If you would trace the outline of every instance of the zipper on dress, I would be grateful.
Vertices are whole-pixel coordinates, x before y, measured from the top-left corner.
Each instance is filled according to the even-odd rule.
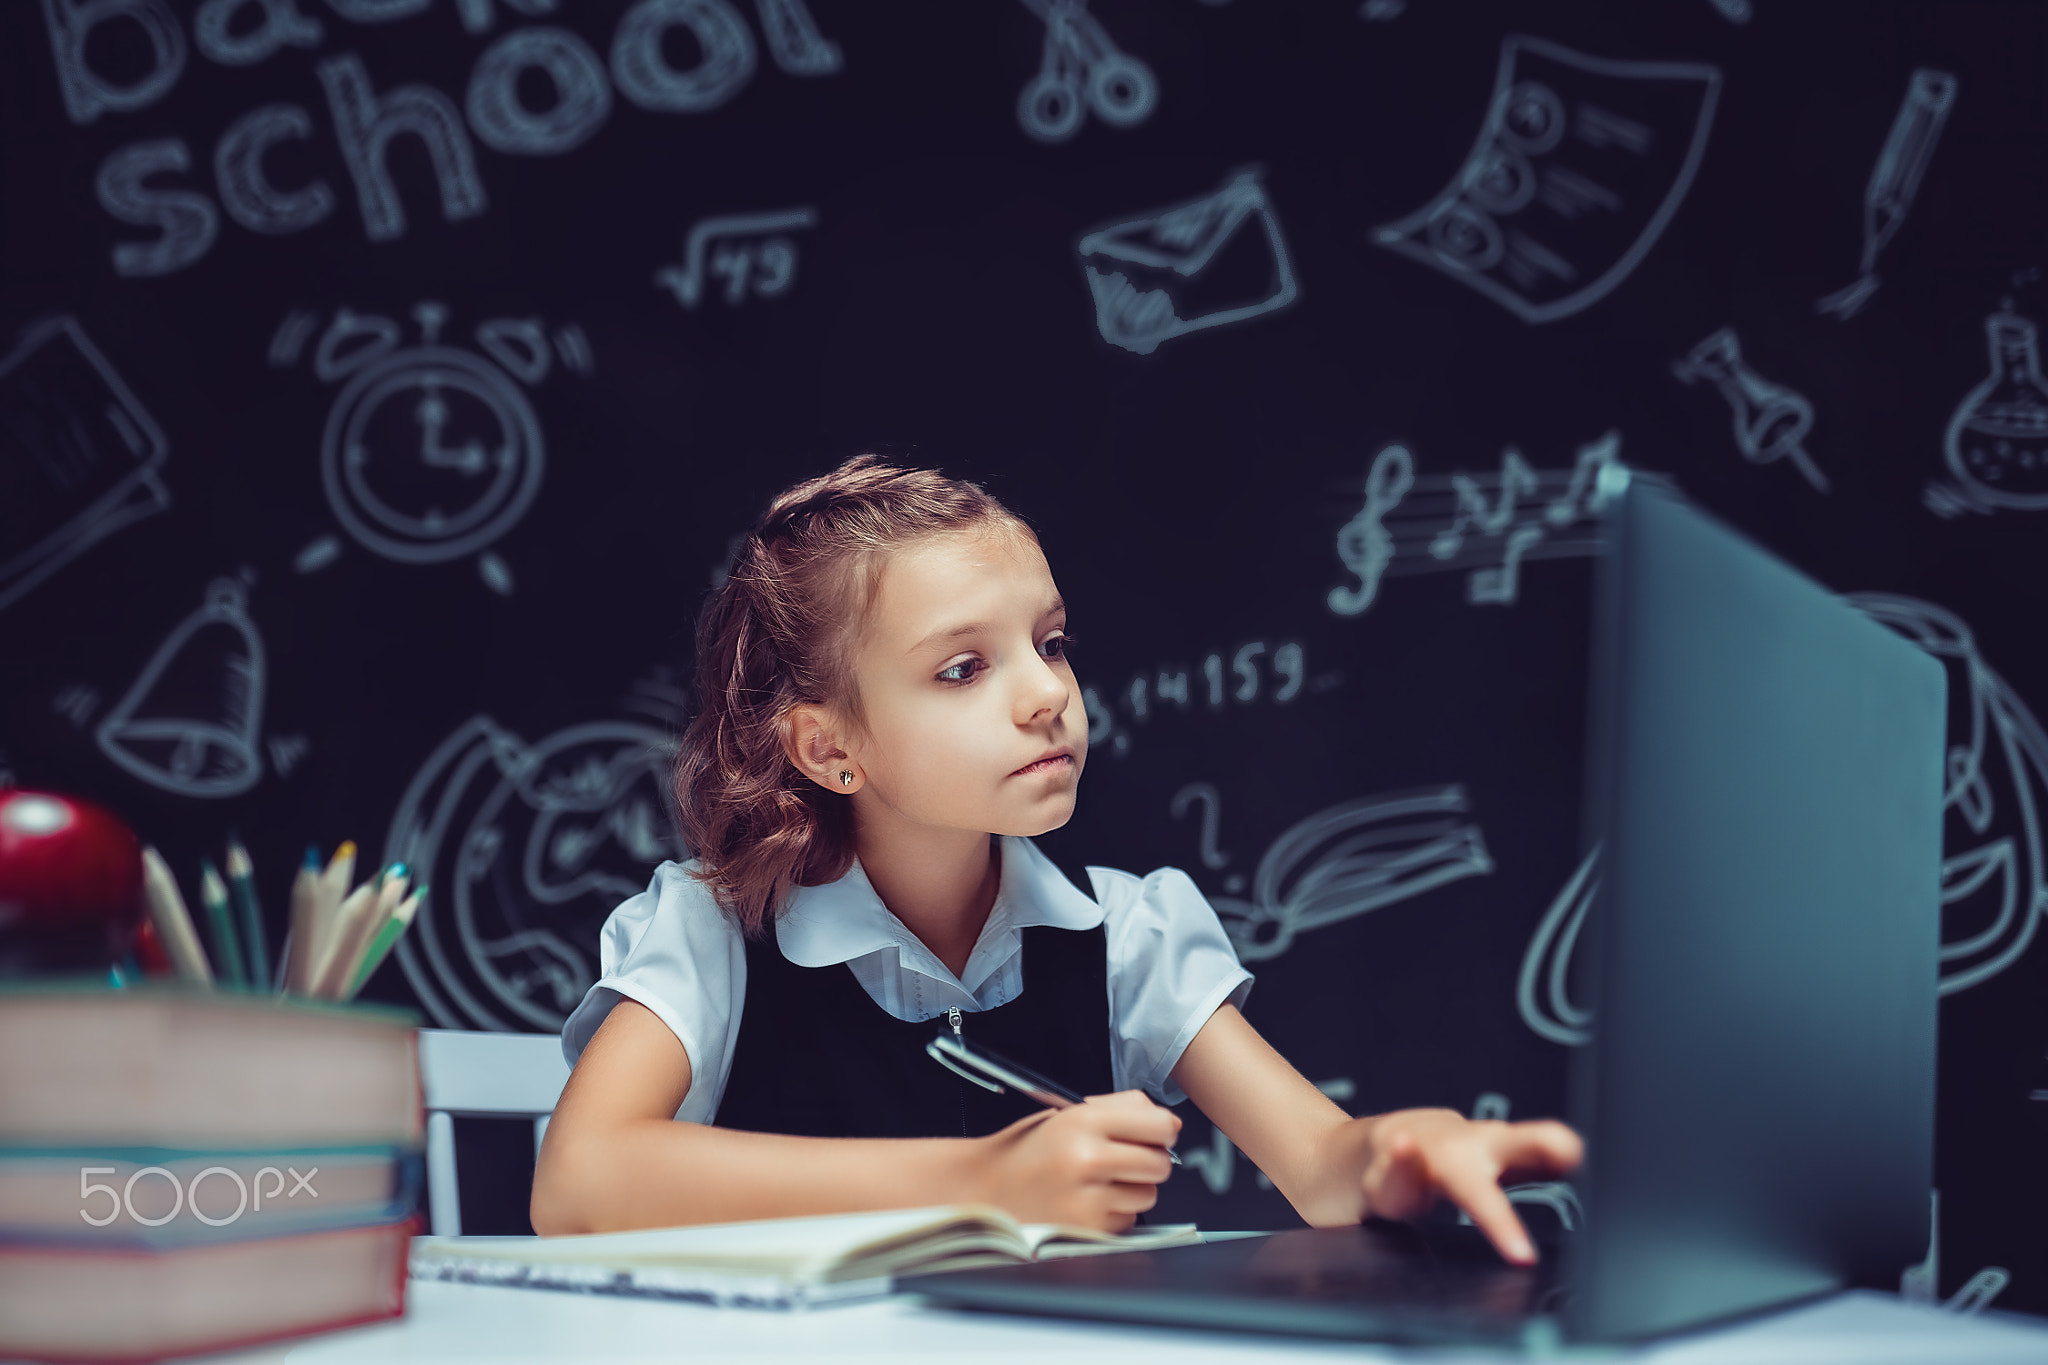
[[[964,1037],[962,1027],[962,1011],[957,1007],[949,1007],[946,1012],[948,1022],[957,1041],[964,1043]],[[969,1136],[965,1106],[965,1092],[961,1091],[959,1101],[961,1135],[964,1139]]]

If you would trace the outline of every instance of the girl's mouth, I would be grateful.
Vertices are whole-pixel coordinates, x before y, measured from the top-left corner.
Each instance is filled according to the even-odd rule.
[[[1015,771],[1012,776],[1020,776],[1071,770],[1074,764],[1073,755],[1066,753],[1059,753],[1037,761]]]

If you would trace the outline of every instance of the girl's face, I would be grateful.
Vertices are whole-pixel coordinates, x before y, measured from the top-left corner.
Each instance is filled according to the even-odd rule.
[[[854,656],[854,673],[867,723],[849,747],[863,770],[855,807],[864,823],[878,817],[951,830],[1030,836],[1063,826],[1073,813],[1087,743],[1087,720],[1065,645],[1066,611],[1041,550],[1028,536],[1004,525],[933,537],[892,555],[882,572],[877,597]]]

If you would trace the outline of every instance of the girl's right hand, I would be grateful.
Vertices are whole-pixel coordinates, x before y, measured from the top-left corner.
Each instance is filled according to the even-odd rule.
[[[1177,1139],[1181,1120],[1137,1090],[1090,1097],[1085,1103],[1027,1117],[981,1140],[984,1197],[1027,1222],[1064,1223],[1121,1233],[1157,1201],[1156,1187],[1172,1170],[1165,1150]]]

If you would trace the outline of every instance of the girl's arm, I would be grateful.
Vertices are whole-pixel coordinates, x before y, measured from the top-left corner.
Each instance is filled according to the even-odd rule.
[[[657,1015],[628,999],[613,1008],[584,1051],[554,1112],[537,1162],[530,1212],[535,1231],[548,1235],[968,1202],[998,1203],[1023,1219],[1122,1230],[1151,1205],[1170,1169],[1164,1150],[1178,1132],[1178,1119],[1136,1093],[1096,1098],[1066,1110],[1032,1116],[981,1139],[822,1139],[744,1132],[674,1120],[690,1086],[688,1052]]]
[[[1519,1122],[1471,1121],[1448,1109],[1405,1110],[1351,1119],[1283,1058],[1227,1003],[1204,1025],[1173,1070],[1174,1079],[1196,1104],[1280,1189],[1303,1219],[1316,1227],[1355,1223],[1367,1216],[1413,1218],[1447,1196],[1463,1209],[1511,1262],[1534,1263],[1534,1251],[1501,1182],[1561,1175],[1578,1165],[1583,1147],[1573,1130],[1555,1121]]]

